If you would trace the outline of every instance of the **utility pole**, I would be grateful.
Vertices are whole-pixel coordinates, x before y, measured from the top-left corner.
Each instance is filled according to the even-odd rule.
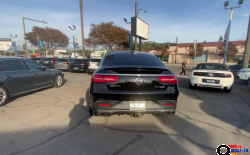
[[[28,56],[28,52],[27,49],[28,51],[27,46],[27,40],[25,38],[26,31],[25,30],[25,19],[28,20],[35,21],[36,22],[40,22],[46,24],[48,24],[48,22],[36,20],[24,17],[22,17],[23,25],[24,36],[25,44],[25,51],[27,56]]]
[[[13,35],[9,35],[12,37],[10,38],[14,38],[14,43],[13,41],[15,50],[16,56],[17,57],[18,57],[17,46],[16,41],[17,35],[11,36]]]
[[[197,40],[195,40],[194,43],[194,48],[195,52],[194,59],[194,65],[196,62],[196,52],[197,44]]]
[[[178,37],[176,37],[176,44],[175,57],[175,62],[176,64],[176,59],[178,48],[177,50]]]
[[[81,29],[82,43],[82,56],[84,60],[85,54],[84,49],[85,51],[84,40],[84,33],[83,18],[83,0],[80,0],[80,11],[81,25]]]
[[[137,0],[135,3],[135,18],[137,19],[138,14],[136,13],[138,13],[137,10]],[[135,35],[135,52],[137,49],[137,37]]]
[[[238,4],[240,5],[236,7],[227,8],[228,4],[229,6],[229,1],[226,1],[224,4],[225,10],[227,9],[231,9],[229,22],[225,35],[226,33],[226,39],[225,46],[224,55],[223,64],[227,63],[226,62],[227,54],[228,44],[230,32],[231,24],[231,22],[233,14],[233,9],[236,8],[240,8],[243,3],[244,0],[239,0]]]
[[[249,18],[248,29],[246,42],[244,54],[243,61],[243,68],[248,68],[249,63],[250,51],[250,15],[249,13]]]

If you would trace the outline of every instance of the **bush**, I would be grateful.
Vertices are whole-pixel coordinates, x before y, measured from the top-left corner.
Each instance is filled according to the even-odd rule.
[[[227,57],[227,62],[231,62],[232,60],[232,58],[231,57]]]

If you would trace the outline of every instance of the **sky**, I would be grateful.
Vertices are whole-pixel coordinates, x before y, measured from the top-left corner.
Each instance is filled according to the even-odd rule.
[[[207,41],[208,42],[218,41],[220,35],[224,35],[227,26],[229,21],[230,10],[225,10],[223,5],[225,0],[137,0],[138,4],[138,9],[142,8],[146,10],[147,14],[141,11],[138,16],[149,24],[149,41],[161,42],[175,42],[175,37],[178,37],[178,42],[181,43],[193,42],[195,39],[199,42]],[[79,0],[9,0],[0,0],[0,38],[9,38],[10,34],[14,35],[18,35],[17,42],[18,45],[22,45],[24,41],[22,18],[23,17],[46,21],[48,24],[40,23],[26,20],[25,23],[26,32],[30,32],[33,26],[48,27],[58,29],[65,34],[73,41],[72,32],[67,26],[75,25],[76,27],[75,35],[81,40],[80,19]],[[128,29],[128,25],[124,22],[123,18],[127,18],[128,20],[135,15],[135,0],[83,0],[84,37],[87,38],[90,30],[90,24],[92,23],[97,24],[103,22],[108,22],[113,21],[115,25]],[[230,40],[246,39],[247,28],[248,24],[250,9],[250,0],[245,0],[243,5],[238,9],[234,9],[234,11],[231,28]],[[238,0],[230,0],[229,7],[238,5]]]

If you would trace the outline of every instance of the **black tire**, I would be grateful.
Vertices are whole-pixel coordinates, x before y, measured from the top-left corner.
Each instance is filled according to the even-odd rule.
[[[189,87],[190,89],[194,89],[194,85],[193,87],[191,83],[189,83]]]
[[[229,89],[225,89],[225,92],[230,93],[232,91],[232,87]]]
[[[54,87],[56,87],[57,88],[62,86],[63,84],[63,80],[64,82],[63,76],[59,74],[60,75],[57,75],[54,81]],[[59,81],[58,82],[58,80],[59,80]]]
[[[0,85],[0,107],[6,104],[9,96],[8,92],[6,88]]]
[[[93,112],[89,104],[88,108],[89,106],[89,112],[90,116],[93,116]]]

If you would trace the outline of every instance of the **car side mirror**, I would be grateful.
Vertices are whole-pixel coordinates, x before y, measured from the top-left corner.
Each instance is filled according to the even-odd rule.
[[[44,66],[42,66],[41,69],[41,71],[46,71],[47,68]]]

